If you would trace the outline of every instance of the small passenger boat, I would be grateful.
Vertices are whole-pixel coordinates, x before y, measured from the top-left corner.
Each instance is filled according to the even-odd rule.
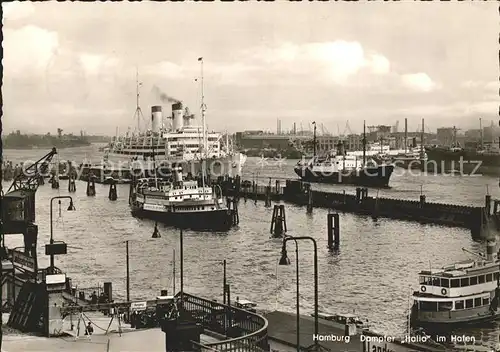
[[[494,241],[488,241],[486,255],[471,253],[479,259],[460,262],[438,269],[423,270],[419,274],[419,290],[412,292],[413,303],[410,315],[410,322],[412,326],[419,326],[434,332],[441,329],[473,324],[495,320],[500,318],[499,301],[500,297],[499,272],[499,260],[498,255],[494,253],[496,245]]]
[[[356,325],[356,328],[364,330],[369,328],[368,321],[364,321],[356,315],[352,313],[344,313],[334,314],[319,312],[318,314],[318,318],[328,321],[334,325],[335,325],[340,329],[344,329],[346,325],[352,325],[350,324]],[[310,316],[315,317],[314,312]]]

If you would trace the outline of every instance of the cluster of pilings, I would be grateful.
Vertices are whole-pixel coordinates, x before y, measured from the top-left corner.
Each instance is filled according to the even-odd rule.
[[[327,216],[327,236],[328,248],[333,251],[338,251],[340,247],[340,215],[337,213],[328,213]],[[272,217],[271,221],[270,232],[273,237],[282,237],[286,235],[287,229],[285,206],[286,205],[278,204],[274,205]]]

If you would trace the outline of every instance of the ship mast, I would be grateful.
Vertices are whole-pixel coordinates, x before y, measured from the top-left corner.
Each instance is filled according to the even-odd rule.
[[[136,67],[136,109],[134,115],[134,119],[137,119],[137,131],[139,134],[140,128],[140,119],[143,118],[142,110],[141,109],[139,103],[140,93],[139,88],[142,84],[138,79],[138,70]]]
[[[424,149],[424,119],[422,119],[422,126],[420,142],[420,149],[421,157],[423,157]]]
[[[363,128],[363,136],[362,140],[363,150],[363,160],[362,167],[364,167],[366,162],[366,122],[364,119]]]
[[[204,160],[203,156],[207,157],[206,156],[207,149],[206,132],[206,125],[205,116],[206,106],[204,102],[204,86],[203,63],[203,57],[199,57],[198,60],[201,65],[201,104],[200,109],[201,107],[202,122],[203,144],[203,153],[201,161],[200,159],[201,164],[202,178],[203,195],[203,199],[205,199],[205,179]]]
[[[313,136],[313,157],[315,160],[316,156],[316,122],[314,121],[311,123],[314,125]]]
[[[483,133],[482,122],[482,118],[479,118],[480,132],[480,146],[482,150],[483,148],[483,142],[484,144],[483,137]]]

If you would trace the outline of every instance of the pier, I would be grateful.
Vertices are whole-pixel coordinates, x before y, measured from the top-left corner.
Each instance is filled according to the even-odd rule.
[[[291,179],[279,179],[274,182],[270,180],[268,185],[259,185],[254,181],[233,179],[229,178],[223,179],[219,178],[218,182],[223,190],[224,194],[246,200],[265,201],[268,206],[270,201],[279,202],[285,202],[306,207],[308,212],[312,212],[313,208],[317,207],[368,216],[372,216],[375,220],[379,217],[400,220],[440,225],[470,229],[473,237],[478,238],[483,238],[489,222],[493,222],[497,227],[500,222],[500,214],[499,201],[492,199],[490,195],[485,195],[485,203],[483,207],[428,202],[425,195],[421,194],[418,200],[406,200],[373,196],[368,188],[358,187],[355,194],[350,194],[345,191],[339,192],[316,191],[311,189],[311,184],[303,181]]]

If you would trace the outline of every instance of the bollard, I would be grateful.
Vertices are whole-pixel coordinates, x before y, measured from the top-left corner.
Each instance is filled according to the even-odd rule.
[[[426,196],[424,195],[420,195],[420,208],[424,208],[425,206],[426,200]]]
[[[361,188],[357,187],[356,190],[356,202],[359,203],[361,199]]]
[[[280,195],[281,193],[281,189],[280,180],[276,180],[275,183],[275,187],[276,195]]]
[[[76,192],[76,187],[75,178],[74,180],[73,175],[70,174],[69,176],[68,183],[68,192],[73,193],[71,192]]]
[[[362,197],[361,195],[362,200],[366,200],[364,199],[368,198],[368,188],[362,188]]]
[[[308,198],[307,209],[307,213],[312,213],[313,209],[313,194],[309,186],[308,189]]]
[[[87,188],[86,192],[87,196],[94,196],[96,195],[95,186],[95,182],[94,177],[90,176],[87,182]]]
[[[340,221],[339,214],[337,213],[330,213],[327,218],[328,244],[328,248],[331,250],[337,251],[339,250],[340,240]]]
[[[134,202],[135,198],[135,194],[134,187],[135,181],[133,177],[132,181],[129,186],[129,205],[130,205]]]
[[[265,195],[265,207],[270,207],[271,205],[271,186],[266,186]]]
[[[54,189],[59,189],[60,185],[59,184],[58,176],[54,175],[52,175],[51,182],[51,188]]]
[[[161,236],[158,229],[158,224],[156,221],[155,224],[154,230],[152,236],[152,238],[160,238]]]
[[[117,199],[117,193],[116,182],[114,181],[112,181],[110,185],[110,187],[108,197],[111,201],[116,201]]]
[[[343,205],[346,205],[347,203],[347,199],[346,192],[347,191],[343,190]]]
[[[487,194],[485,197],[485,209],[486,213],[488,216],[491,215],[491,195]]]
[[[273,210],[273,214],[271,224],[270,233],[275,236],[281,236],[287,232],[285,209],[284,205],[275,205]]]

